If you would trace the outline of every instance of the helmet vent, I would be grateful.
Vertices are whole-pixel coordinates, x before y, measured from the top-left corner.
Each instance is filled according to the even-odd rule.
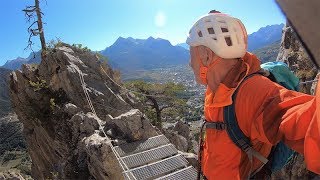
[[[215,37],[211,38],[216,41],[217,41],[217,38]]]
[[[227,28],[223,27],[221,27],[221,31],[224,33],[225,32],[229,32],[229,30]]]
[[[229,46],[232,46],[232,41],[230,37],[225,37],[226,44]]]
[[[214,29],[212,27],[207,29],[209,34],[215,34]]]
[[[201,31],[198,31],[198,35],[199,37],[203,37],[203,35]]]

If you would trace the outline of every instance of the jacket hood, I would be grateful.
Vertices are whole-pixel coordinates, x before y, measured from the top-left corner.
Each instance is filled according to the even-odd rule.
[[[246,76],[253,73],[257,72],[261,69],[260,65],[260,61],[254,54],[247,52],[243,58],[229,71],[224,80],[219,86],[215,92],[211,91],[212,90],[208,87],[206,91],[205,100],[205,106],[216,107],[223,107],[232,104],[232,96],[234,92],[239,85]]]

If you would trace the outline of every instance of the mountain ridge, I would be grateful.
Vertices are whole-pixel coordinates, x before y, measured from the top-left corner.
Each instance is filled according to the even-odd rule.
[[[248,35],[248,51],[252,51],[260,48],[269,44],[271,44],[279,40],[281,40],[282,34],[282,30],[284,26],[283,22],[282,24],[266,25],[268,26],[262,27],[257,31],[253,33]]]
[[[187,64],[189,59],[189,52],[183,48],[179,46],[174,46],[167,40],[159,38],[156,39],[151,36],[146,39],[135,39],[131,37],[126,38],[120,37],[115,41],[115,43],[101,51],[100,51],[103,55],[107,56],[112,67],[122,70],[122,71],[143,70],[179,64]]]
[[[20,69],[22,64],[39,64],[41,60],[41,55],[40,51],[36,51],[38,52],[31,52],[27,58],[17,57],[16,59],[8,60],[7,61],[3,66],[0,66],[1,67],[7,69],[13,70]]]
[[[114,68],[119,70],[126,71],[146,70],[180,64],[187,64],[189,60],[189,46],[185,43],[178,43],[177,45],[173,45],[166,39],[150,37],[146,39],[136,39],[131,37],[125,38],[120,36],[113,44],[98,52],[99,52],[108,57],[110,65]],[[248,35],[248,51],[252,52],[275,42],[281,39],[283,24],[275,24],[260,28],[258,31]],[[33,52],[26,58],[19,58],[7,61],[2,67],[13,70],[20,68],[22,64],[27,63],[27,64],[40,63],[40,50],[33,55]]]

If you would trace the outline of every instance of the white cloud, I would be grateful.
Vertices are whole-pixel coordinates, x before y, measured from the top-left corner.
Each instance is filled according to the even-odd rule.
[[[166,17],[165,15],[162,11],[158,11],[154,19],[154,22],[157,27],[161,27],[160,28],[165,26],[166,22]]]

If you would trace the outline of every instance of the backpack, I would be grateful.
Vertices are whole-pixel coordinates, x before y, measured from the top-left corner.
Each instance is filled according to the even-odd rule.
[[[226,129],[229,136],[232,140],[237,146],[248,154],[250,160],[252,161],[252,157],[255,157],[261,161],[265,164],[263,168],[267,168],[268,175],[270,176],[272,173],[282,169],[292,158],[294,156],[295,152],[287,146],[281,141],[273,147],[267,161],[262,155],[261,156],[258,152],[254,151],[250,142],[250,139],[244,135],[238,124],[235,112],[235,106],[234,104],[237,94],[239,87],[232,96],[233,102],[231,105],[224,107],[224,117],[226,125]],[[274,82],[279,84],[283,86],[288,89],[298,91],[299,85],[299,79],[293,74],[285,63],[279,62],[269,62],[261,65],[263,70],[270,73],[267,77]],[[265,73],[258,72],[260,73],[255,73],[248,76],[243,80],[239,86],[245,81],[251,77],[255,75],[262,75],[266,76]],[[250,171],[250,175],[253,175],[261,169],[258,169],[255,173]]]

